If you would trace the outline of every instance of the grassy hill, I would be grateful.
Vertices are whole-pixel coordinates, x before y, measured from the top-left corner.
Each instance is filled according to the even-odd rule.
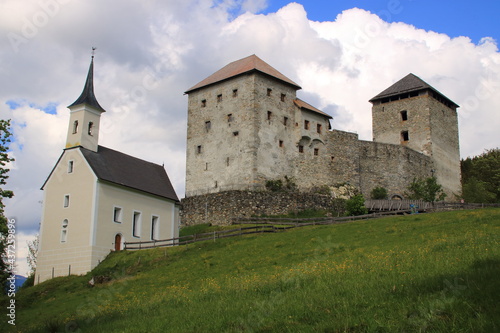
[[[341,332],[500,332],[500,208],[392,217],[340,225],[299,228],[282,233],[259,235],[209,241],[171,248],[113,253],[89,275],[58,278],[21,291],[16,295],[17,314],[15,331],[32,332]],[[86,286],[91,276],[108,276],[111,280],[91,288]]]

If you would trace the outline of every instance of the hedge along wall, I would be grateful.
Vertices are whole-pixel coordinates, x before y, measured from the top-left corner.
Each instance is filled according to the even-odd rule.
[[[225,225],[230,224],[232,219],[236,217],[247,217],[265,215],[279,215],[307,209],[316,209],[333,210],[334,206],[330,195],[315,194],[298,192],[245,191],[227,191],[223,192],[188,197],[181,200],[181,221],[182,225],[192,225],[206,223],[210,223],[216,225]]]

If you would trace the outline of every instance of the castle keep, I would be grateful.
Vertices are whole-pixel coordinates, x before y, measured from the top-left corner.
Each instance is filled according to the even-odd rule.
[[[330,122],[332,117],[297,97],[296,93],[301,87],[256,56],[252,55],[229,64],[186,91],[188,102],[186,197],[183,201],[183,222],[190,224],[205,222],[226,223],[232,217],[242,215],[284,213],[292,207],[272,201],[278,200],[276,194],[266,193],[265,185],[268,180],[293,179],[302,195],[323,186],[334,187],[339,184],[350,184],[368,198],[372,189],[379,186],[386,188],[392,198],[403,198],[405,190],[414,178],[425,178],[434,175],[451,200],[461,192],[457,112],[457,105],[415,75],[410,74],[370,100],[372,104],[373,142],[360,140],[357,134],[331,129]],[[304,209],[304,199],[293,199],[301,202]],[[309,205],[315,206],[314,199]],[[238,196],[237,202],[231,199]]]

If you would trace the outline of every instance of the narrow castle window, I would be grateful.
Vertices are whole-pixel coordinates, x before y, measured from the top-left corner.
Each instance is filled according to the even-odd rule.
[[[305,120],[304,123],[304,129],[309,130],[310,126],[310,122],[307,120]]]
[[[208,132],[211,128],[211,121],[205,121],[205,130]]]
[[[209,162],[205,163],[205,171],[208,171],[208,163]]]
[[[231,92],[233,92],[232,96],[235,97],[239,96],[238,95],[238,89],[233,89],[233,91]]]
[[[234,119],[233,114],[228,114],[227,116],[227,120],[228,122],[232,122]]]
[[[303,153],[304,151],[304,146],[303,145],[299,145],[298,147],[299,151],[299,153]]]
[[[409,136],[408,131],[402,131],[401,134],[401,140],[405,142],[409,141]]]
[[[122,221],[122,208],[120,207],[114,207],[113,216],[113,221],[119,223],[123,222]]]
[[[203,99],[201,102],[201,107],[206,107],[206,99]]]
[[[322,132],[322,125],[321,124],[317,124],[317,133],[321,134]]]
[[[74,172],[73,171],[74,165],[74,161],[72,160],[71,159],[68,163],[68,168],[67,172],[70,173]]]
[[[238,136],[239,135],[239,131],[234,131],[233,134],[233,136]]]
[[[404,110],[400,112],[401,114],[401,120],[403,121],[407,121],[408,119],[408,115],[406,110]]]
[[[202,153],[202,147],[203,146],[199,145],[197,147],[197,153],[200,154]]]
[[[133,214],[132,233],[133,237],[140,237],[141,223],[141,213],[136,211],[135,210]]]
[[[222,102],[222,94],[218,94],[220,95],[217,95],[217,102]]]
[[[71,133],[76,134],[78,130],[78,120],[75,120],[73,124],[73,132]]]
[[[272,116],[272,112],[271,111],[267,111],[267,120],[269,120],[270,121]]]
[[[64,208],[65,208],[69,207],[70,201],[70,197],[69,195],[65,195],[64,198]]]
[[[283,146],[283,141],[281,140],[279,140],[279,147],[282,148]]]
[[[93,122],[89,122],[88,125],[88,135],[92,136],[93,134]]]
[[[226,166],[229,166],[230,164],[230,159],[228,156],[226,159]]]
[[[318,156],[319,154],[319,149],[318,148],[314,148],[314,156]]]
[[[60,240],[62,244],[63,243],[67,241],[67,237],[68,221],[67,219],[64,219],[62,223],[61,238]]]
[[[267,96],[271,96],[272,92],[272,89],[268,88],[267,89]]]
[[[286,102],[285,101],[286,94],[282,93],[280,98],[282,102]]]
[[[284,126],[287,126],[288,122],[288,117],[284,117],[283,122]]]

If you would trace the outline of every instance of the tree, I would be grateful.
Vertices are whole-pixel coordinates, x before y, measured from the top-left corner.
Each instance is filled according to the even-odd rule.
[[[9,162],[15,160],[9,156],[8,149],[9,151],[8,145],[10,141],[11,134],[10,129],[10,120],[0,120],[0,194],[0,253],[1,257],[0,264],[0,286],[5,286],[9,275],[7,259],[7,242],[8,232],[7,219],[4,215],[4,209],[3,198],[9,198],[13,197],[13,192],[9,190],[5,190],[3,186],[8,178],[7,174],[9,170],[6,166]]]
[[[37,235],[35,239],[33,241],[29,241],[27,242],[28,248],[28,252],[27,261],[30,268],[29,276],[33,275],[35,272],[37,259],[39,243],[39,235]]]
[[[362,194],[357,194],[347,200],[345,204],[346,208],[346,212],[348,216],[352,216],[363,215],[368,213],[368,211],[364,204],[365,200]]]
[[[370,195],[371,197],[371,199],[377,200],[387,199],[388,196],[387,189],[386,189],[382,187],[377,187],[373,189],[372,190]]]
[[[461,161],[462,183],[462,195],[465,200],[471,202],[491,203],[500,202],[500,148],[494,148],[496,149],[487,150],[482,154],[471,158],[469,157]]]
[[[441,201],[446,197],[446,193],[443,192],[442,187],[437,181],[436,177],[432,176],[425,179],[418,179],[414,178],[412,182],[408,187],[409,192],[405,193],[410,199],[417,200],[423,200],[429,202]]]

